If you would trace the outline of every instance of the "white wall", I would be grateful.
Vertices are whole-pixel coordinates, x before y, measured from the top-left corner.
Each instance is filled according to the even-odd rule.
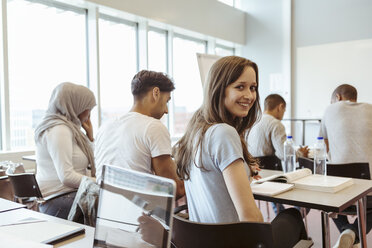
[[[291,23],[291,9],[290,0],[252,0],[242,2],[244,10],[247,11],[247,41],[245,46],[242,50],[242,55],[247,58],[252,60],[257,63],[259,70],[259,90],[261,98],[261,103],[263,103],[264,98],[271,93],[279,93],[285,98],[288,104],[286,117],[290,116],[291,109],[290,104],[291,100],[290,95],[290,82],[291,70],[290,66],[291,52],[291,35],[290,31]]]
[[[333,91],[339,84],[348,83],[356,86],[359,93],[359,101],[372,102],[369,93],[372,89],[371,63],[372,59],[372,1],[368,0],[293,0],[292,56],[293,101],[292,105],[295,118],[322,118],[325,109],[330,103],[330,98]],[[313,138],[308,144],[312,145],[318,134],[318,126],[308,136]]]
[[[316,118],[321,117],[325,109],[329,104],[333,90],[339,85],[344,83],[348,83],[354,86],[358,89],[358,101],[372,103],[370,92],[372,92],[372,75],[371,70],[372,62],[372,39],[349,41],[345,42],[331,43],[321,45],[301,47],[297,48],[296,65],[296,70],[297,74],[296,81],[295,101],[297,104],[295,114],[298,117]]]

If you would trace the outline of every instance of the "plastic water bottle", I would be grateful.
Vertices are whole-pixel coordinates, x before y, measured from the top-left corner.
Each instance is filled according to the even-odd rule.
[[[326,148],[323,137],[319,137],[318,136],[317,141],[314,146],[314,174],[326,175],[327,170],[326,169],[326,159],[327,155]]]
[[[283,172],[286,173],[290,172],[295,171],[296,167],[296,153],[294,143],[292,137],[293,136],[287,136],[287,138],[285,142],[284,143],[284,163]]]

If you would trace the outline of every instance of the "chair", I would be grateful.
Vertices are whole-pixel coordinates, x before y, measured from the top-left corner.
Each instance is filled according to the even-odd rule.
[[[349,177],[359,179],[364,179],[371,180],[369,164],[368,162],[363,162],[365,163],[355,163],[335,164],[330,164],[332,163],[327,164],[327,175],[334,176],[345,177]]]
[[[173,216],[172,246],[174,248],[187,248],[210,247],[258,247],[262,248],[297,247],[311,247],[314,242],[306,240],[301,240],[301,238],[308,238],[306,237],[297,237],[291,233],[286,237],[276,237],[279,242],[279,247],[274,245],[273,227],[271,223],[244,222],[220,224],[200,223],[187,220],[175,215]],[[282,218],[285,222],[287,218]]]
[[[256,157],[256,159],[258,159],[260,164],[260,168],[262,169],[275,170],[282,171],[282,166],[281,161],[277,156],[273,155],[271,156],[266,156]]]
[[[27,204],[29,209],[30,208],[34,209],[38,211],[38,206],[43,203],[47,201],[51,200],[57,197],[65,195],[71,193],[71,191],[67,192],[53,194],[47,197],[43,197],[35,177],[35,174],[31,173],[21,173],[19,174],[8,174],[8,177],[11,183],[13,189],[14,195],[14,201],[17,201],[23,204]]]
[[[298,157],[299,168],[302,169],[302,168],[306,168],[310,169],[313,174],[314,164],[314,160],[309,158],[302,157]]]
[[[359,179],[364,179],[371,180],[369,164],[368,162],[358,162],[356,163],[332,164],[330,163],[327,164],[327,175],[334,176],[345,177],[349,177]],[[357,210],[355,205],[352,205],[340,213],[338,214],[347,215],[355,215],[357,214]],[[372,209],[368,210],[366,207],[366,213],[368,213],[372,212]]]

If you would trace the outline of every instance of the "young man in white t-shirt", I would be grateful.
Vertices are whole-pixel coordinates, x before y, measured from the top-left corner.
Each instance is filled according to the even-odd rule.
[[[185,194],[183,182],[178,177],[176,173],[176,167],[171,157],[171,142],[170,135],[167,129],[160,120],[163,115],[168,113],[168,103],[171,98],[170,94],[175,88],[173,83],[165,74],[158,72],[143,70],[136,74],[132,80],[131,89],[134,98],[134,102],[130,112],[101,126],[98,131],[95,143],[95,156],[97,172],[97,181],[99,182],[101,178],[102,168],[103,164],[109,164],[169,178],[175,180],[177,185],[177,197],[181,197]]]
[[[327,145],[328,155],[331,163],[342,163],[365,162],[369,162],[371,169],[372,159],[372,105],[367,103],[357,103],[357,89],[349,84],[344,84],[337,87],[332,94],[331,105],[327,107],[321,125],[321,132]],[[333,247],[351,247],[354,242],[358,244],[358,218],[351,224],[345,215],[339,215],[334,221],[341,234],[335,246]],[[367,213],[366,226],[366,234],[372,229],[372,215]],[[367,196],[367,209],[372,208],[372,196]]]

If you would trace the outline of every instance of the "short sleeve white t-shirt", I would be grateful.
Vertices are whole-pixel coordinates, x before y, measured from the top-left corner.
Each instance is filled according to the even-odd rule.
[[[331,163],[342,163],[365,162],[369,162],[371,172],[372,170],[372,105],[367,103],[359,103],[347,101],[339,101],[327,107],[321,125],[321,133],[325,139],[328,139],[329,145],[329,158]]]
[[[101,179],[102,167],[104,164],[108,164],[153,174],[151,166],[151,159],[163,155],[171,155],[171,142],[170,135],[166,127],[159,120],[152,117],[135,112],[130,112],[119,118],[111,121],[102,126],[98,132],[95,141],[95,159],[97,171],[97,182]]]
[[[272,116],[268,114],[263,114],[261,120],[252,127],[247,138],[248,150],[254,157],[275,155],[282,160],[284,159],[284,143],[286,139],[286,133],[285,128],[281,121]]]
[[[198,149],[195,160],[196,165],[201,166],[200,155],[200,151],[202,154],[202,163],[206,170],[203,170],[195,166],[193,161],[191,162],[190,179],[185,181],[185,188],[187,196],[188,205],[190,220],[206,223],[217,223],[238,222],[239,218],[236,210],[226,186],[222,173],[225,168],[238,159],[244,159],[240,138],[235,128],[226,124],[217,124],[210,127],[206,132],[203,141],[202,149]],[[246,164],[247,178],[249,174],[247,165]]]

